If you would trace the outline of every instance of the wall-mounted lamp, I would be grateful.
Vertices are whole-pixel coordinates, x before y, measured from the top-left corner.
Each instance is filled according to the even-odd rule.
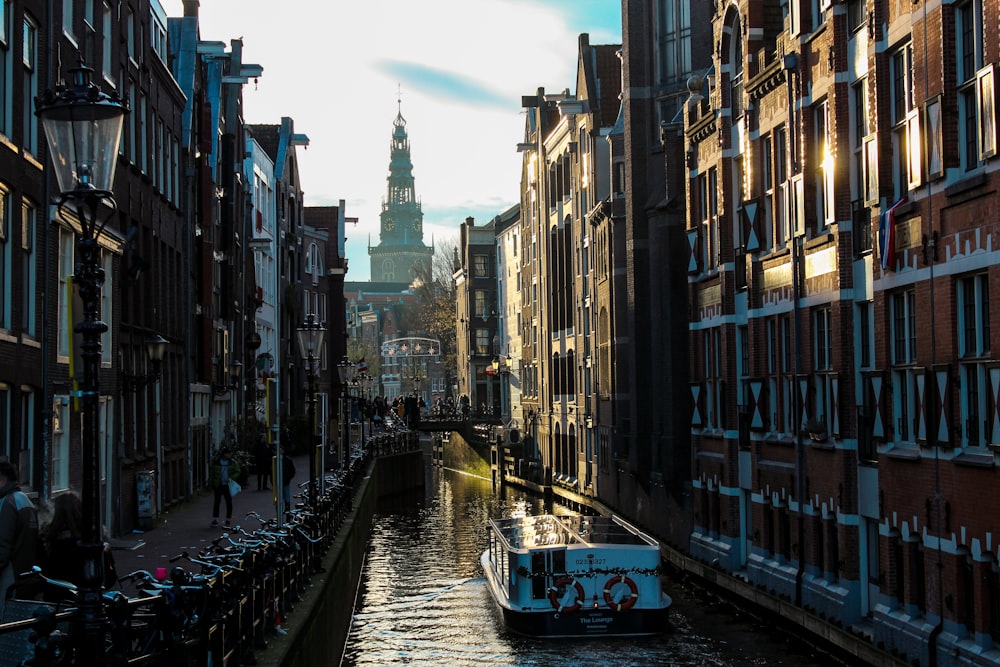
[[[150,369],[148,373],[129,373],[125,371],[121,372],[122,391],[135,391],[139,388],[159,380],[161,367],[169,342],[158,334],[145,340],[146,355],[150,362]]]

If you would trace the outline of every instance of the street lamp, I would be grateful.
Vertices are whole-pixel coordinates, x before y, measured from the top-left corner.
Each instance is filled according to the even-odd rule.
[[[69,220],[75,217],[80,229],[75,244],[74,280],[82,303],[82,321],[75,323],[74,330],[82,339],[83,382],[78,391],[82,404],[82,521],[80,543],[83,576],[77,599],[86,643],[84,655],[102,655],[104,612],[102,601],[104,564],[100,490],[99,411],[99,375],[102,352],[101,337],[109,328],[101,319],[101,298],[105,277],[101,263],[99,237],[118,208],[111,190],[113,181],[126,104],[115,95],[102,92],[90,79],[91,69],[82,64],[70,70],[71,84],[62,83],[36,97],[36,112],[43,126],[60,192],[59,207]]]
[[[350,413],[349,406],[349,385],[353,377],[355,367],[345,356],[338,365],[338,373],[342,389],[341,406],[341,442],[343,450],[343,465],[345,470],[349,467],[350,455],[349,418]]]
[[[316,358],[321,353],[326,330],[314,313],[307,313],[305,322],[296,330],[300,352],[307,365],[309,442],[307,448],[307,453],[309,457],[309,497],[311,505],[315,508],[316,498],[316,481],[317,477],[316,464],[316,394],[315,390],[316,370]]]

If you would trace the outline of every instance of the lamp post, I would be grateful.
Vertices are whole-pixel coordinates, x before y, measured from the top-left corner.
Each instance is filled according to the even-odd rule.
[[[43,125],[60,191],[59,206],[69,219],[76,218],[80,230],[75,245],[74,281],[82,303],[82,321],[75,323],[74,331],[80,334],[83,380],[77,393],[82,403],[82,521],[80,543],[83,579],[79,587],[78,606],[86,645],[84,655],[100,656],[103,652],[104,609],[102,603],[104,564],[100,489],[99,412],[99,375],[102,352],[101,337],[109,328],[101,319],[101,297],[105,276],[101,263],[99,237],[118,206],[111,190],[126,104],[115,95],[102,92],[90,79],[91,69],[82,64],[70,71],[71,83],[64,83],[37,96],[35,112]]]
[[[355,367],[345,356],[338,365],[338,373],[342,389],[341,404],[341,443],[343,450],[343,469],[348,470],[350,459],[350,447],[349,424],[350,413],[349,404],[349,386],[354,374]]]
[[[326,330],[319,321],[314,313],[308,313],[305,322],[296,330],[300,352],[307,364],[308,396],[308,404],[309,442],[307,446],[307,453],[309,457],[309,491],[308,495],[311,505],[315,507],[316,499],[317,460],[316,443],[316,397],[315,393],[316,367],[316,359],[322,348]]]

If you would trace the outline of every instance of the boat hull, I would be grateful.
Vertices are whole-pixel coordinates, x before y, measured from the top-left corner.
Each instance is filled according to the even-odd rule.
[[[617,612],[607,608],[581,609],[575,612],[541,611],[517,611],[502,605],[494,599],[501,612],[505,627],[510,631],[522,635],[543,638],[594,636],[642,636],[659,634],[667,628],[669,607],[654,609],[631,609],[627,611]]]
[[[520,635],[542,638],[551,638],[597,636],[647,636],[661,633],[667,629],[671,598],[662,592],[658,607],[638,606],[620,612],[602,604],[596,607],[586,606],[574,611],[561,611],[551,608],[515,609],[502,594],[502,590],[495,578],[495,574],[489,566],[488,556],[484,553],[481,560],[491,598],[499,612],[507,630]]]

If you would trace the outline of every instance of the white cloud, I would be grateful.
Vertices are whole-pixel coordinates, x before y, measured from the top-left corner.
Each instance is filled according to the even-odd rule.
[[[347,215],[359,217],[359,225],[347,230],[347,248],[351,263],[350,280],[368,280],[368,237],[378,243],[378,216],[388,173],[389,148],[399,84],[411,146],[416,190],[425,210],[425,241],[452,234],[468,214],[485,221],[518,201],[520,157],[514,148],[523,136],[524,121],[519,99],[541,86],[551,91],[574,87],[578,34],[570,27],[586,19],[537,1],[528,3],[511,0],[380,0],[352,3],[299,0],[201,0],[201,39],[226,41],[242,36],[245,61],[262,65],[265,70],[255,89],[251,83],[244,91],[244,112],[249,123],[278,123],[283,115],[293,118],[296,131],[309,135],[310,148],[299,151],[299,165],[307,205],[333,204],[344,198]],[[182,15],[182,0],[161,0],[169,16]],[[594,25],[591,35],[608,34],[607,25]],[[612,27],[611,34],[620,34],[620,24]],[[433,211],[450,212],[434,218]]]

